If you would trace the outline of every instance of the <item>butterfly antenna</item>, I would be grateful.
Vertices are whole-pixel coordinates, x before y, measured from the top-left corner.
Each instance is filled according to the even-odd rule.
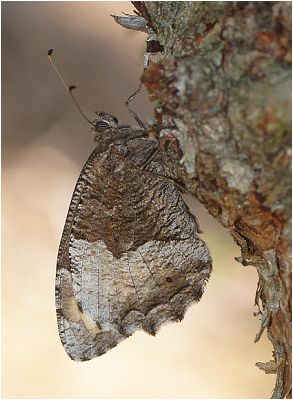
[[[48,58],[53,68],[57,74],[63,85],[69,93],[71,97],[77,108],[85,120],[92,125],[94,125],[92,121],[84,114],[79,105],[77,101],[73,95],[72,91],[77,88],[76,86],[72,85],[68,86],[59,72],[52,59],[53,49],[49,49],[48,52]]]

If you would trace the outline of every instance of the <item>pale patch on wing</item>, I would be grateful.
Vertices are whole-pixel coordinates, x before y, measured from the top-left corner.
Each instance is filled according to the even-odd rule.
[[[92,338],[95,338],[97,334],[101,332],[101,328],[100,330],[96,322],[92,320],[90,316],[85,313],[81,313],[81,317],[84,324],[89,333]]]
[[[63,269],[62,292],[61,302],[63,314],[66,319],[70,322],[78,324],[82,322],[92,338],[95,338],[97,334],[101,331],[97,324],[91,317],[91,316],[79,308],[75,297],[71,280],[68,271]]]
[[[81,320],[81,312],[79,311],[77,303],[73,294],[72,295],[68,295],[64,293],[63,292],[62,299],[62,308],[64,315],[67,320],[75,323],[79,323]]]

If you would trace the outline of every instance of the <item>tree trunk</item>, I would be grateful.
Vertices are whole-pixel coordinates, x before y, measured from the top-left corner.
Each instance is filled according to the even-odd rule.
[[[133,2],[136,7],[156,34],[163,51],[144,72],[142,79],[164,120],[172,118],[179,129],[178,137],[183,151],[183,161],[188,177],[189,187],[206,208],[222,225],[228,229],[241,249],[241,256],[236,259],[244,265],[252,265],[256,267],[259,279],[255,302],[262,317],[260,329],[256,336],[257,342],[265,329],[273,346],[273,360],[256,364],[267,373],[276,373],[276,383],[272,398],[291,397],[291,267],[289,254],[291,238],[290,226],[291,202],[290,144],[291,140],[291,2]]]

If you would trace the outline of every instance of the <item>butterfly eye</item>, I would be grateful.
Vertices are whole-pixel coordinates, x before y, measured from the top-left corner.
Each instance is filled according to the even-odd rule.
[[[104,121],[97,121],[95,125],[95,130],[98,132],[102,132],[108,129],[110,125],[109,124],[108,122]]]

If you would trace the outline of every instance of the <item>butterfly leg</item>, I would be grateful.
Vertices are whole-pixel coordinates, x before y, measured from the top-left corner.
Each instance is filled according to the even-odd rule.
[[[142,81],[139,86],[128,98],[125,103],[125,105],[129,112],[137,122],[141,128],[142,128],[146,131],[147,129],[142,119],[130,108],[129,104],[140,91],[142,87]]]
[[[140,167],[142,170],[145,169],[156,156],[160,151],[162,151],[166,150],[170,143],[174,147],[177,153],[180,158],[182,157],[182,153],[179,144],[178,139],[173,135],[165,135],[167,136],[160,137],[158,146],[156,148],[155,147],[151,153]]]
[[[166,150],[170,143],[173,146],[177,153],[180,158],[182,157],[182,152],[177,137],[171,134],[172,135],[168,135],[160,137],[159,142],[159,146],[160,150]]]

